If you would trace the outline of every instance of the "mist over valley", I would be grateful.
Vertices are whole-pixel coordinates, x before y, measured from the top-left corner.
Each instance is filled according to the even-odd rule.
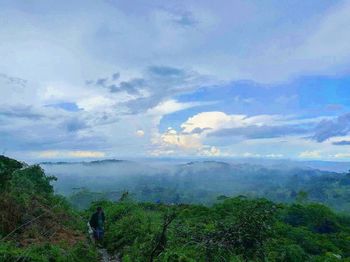
[[[141,201],[174,204],[187,203],[214,204],[218,197],[246,196],[251,197],[264,197],[279,202],[292,202],[297,200],[299,192],[305,192],[309,201],[321,202],[342,211],[349,210],[347,189],[350,189],[350,178],[346,171],[350,163],[324,162],[304,162],[300,161],[251,159],[247,160],[232,159],[227,161],[221,160],[201,160],[190,162],[183,160],[173,160],[169,159],[149,161],[137,161],[115,160],[111,159],[86,162],[50,162],[40,163],[47,174],[58,178],[53,184],[56,192],[69,197],[73,205],[82,208],[86,207],[93,201],[101,199],[118,200],[124,192],[128,192],[135,200]]]

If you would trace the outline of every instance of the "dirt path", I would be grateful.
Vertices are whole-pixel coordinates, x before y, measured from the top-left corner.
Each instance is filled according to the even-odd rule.
[[[108,253],[106,249],[98,249],[99,252],[101,256],[101,262],[120,262],[120,259],[116,256],[112,256]]]

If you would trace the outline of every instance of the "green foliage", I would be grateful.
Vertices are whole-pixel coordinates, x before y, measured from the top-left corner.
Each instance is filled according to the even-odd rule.
[[[306,206],[297,204],[293,204],[286,212],[283,218],[285,222],[294,226],[305,226],[314,232],[319,233],[336,233],[341,229],[339,224],[340,218],[335,215],[329,208],[319,204],[310,204]]]
[[[0,189],[1,191],[4,190],[7,185],[9,181],[12,177],[12,173],[16,170],[17,170],[23,167],[23,164],[13,159],[8,158],[4,156],[0,155]]]
[[[53,186],[50,183],[56,178],[47,176],[39,165],[29,166],[8,158],[0,156],[0,176],[5,179],[1,179],[0,204],[0,261],[82,261],[97,261],[98,257],[95,249],[85,241],[85,237],[83,232],[85,224],[72,208],[65,198],[54,194]]]
[[[275,221],[275,214],[277,210],[277,206],[273,203],[264,199],[259,199],[254,201],[242,198],[233,198],[225,201],[221,204],[216,205],[214,209],[219,216],[218,228],[216,233],[220,239],[218,244],[229,250],[236,253],[243,254],[247,257],[258,257],[262,258],[264,256],[263,247],[264,243],[270,238],[273,232],[272,227]]]
[[[0,244],[0,261],[6,262],[19,261],[44,262],[54,261],[61,262],[71,261],[74,262],[81,262],[98,261],[98,257],[95,249],[81,243],[76,245],[72,247],[53,245],[47,243],[38,245],[33,245],[24,249],[25,248],[18,248],[11,244],[7,243],[2,243],[4,244]]]
[[[53,177],[47,177],[39,166],[29,166],[1,156],[0,161],[0,174],[4,179],[1,184],[0,199],[0,237],[4,236],[23,224],[39,216],[37,221],[17,230],[10,238],[0,242],[0,261],[95,261],[99,259],[95,248],[86,241],[86,236],[82,233],[86,228],[86,222],[98,206],[102,206],[106,215],[105,239],[103,245],[112,253],[118,253],[123,261],[181,261],[185,262],[202,261],[220,262],[225,261],[237,262],[250,261],[350,261],[350,216],[335,214],[331,209],[323,205],[307,201],[306,196],[311,194],[293,192],[293,196],[297,201],[290,204],[278,204],[262,198],[239,197],[231,198],[224,195],[218,197],[216,204],[209,206],[190,204],[177,204],[178,196],[158,188],[159,192],[174,204],[139,203],[134,201],[128,192],[121,192],[117,202],[102,200],[87,191],[79,192],[72,197],[80,209],[90,201],[95,200],[89,209],[80,213],[73,209],[65,198],[54,194],[52,185]],[[154,200],[157,191],[148,191],[144,191]]]
[[[48,195],[53,194],[53,186],[49,183],[57,179],[54,177],[50,177],[46,176],[42,168],[37,165],[33,165],[35,166],[30,166],[24,169],[17,170],[13,172],[12,177],[10,183],[11,189],[19,192],[17,193],[39,194],[44,195]]]
[[[137,203],[129,200],[116,203],[105,201],[94,203],[90,213],[99,205],[103,207],[107,216],[107,226],[105,244],[110,251],[119,253],[123,261],[269,261],[335,261],[339,258],[350,259],[350,230],[348,218],[334,213],[327,207],[317,204],[306,204],[278,205],[265,199],[251,199],[243,197],[225,198],[222,202],[210,207],[198,205],[171,205],[144,203]],[[174,218],[164,230],[164,224],[169,214],[174,214]]]
[[[300,191],[297,195],[296,198],[296,202],[299,203],[306,203],[308,199],[308,193],[304,191]]]
[[[83,190],[76,192],[70,196],[69,197],[68,199],[74,208],[81,210],[86,209],[90,206],[92,202],[95,202],[107,198],[106,194],[93,192],[88,191],[90,190],[84,189]]]

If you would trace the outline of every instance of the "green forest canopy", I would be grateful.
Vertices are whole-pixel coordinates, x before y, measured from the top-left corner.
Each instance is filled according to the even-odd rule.
[[[95,247],[88,242],[85,232],[85,222],[97,206],[103,206],[107,217],[106,235],[103,245],[112,253],[118,253],[123,261],[341,261],[350,261],[350,218],[336,213],[322,204],[300,202],[288,204],[280,204],[261,198],[236,197],[232,198],[221,196],[217,203],[211,206],[188,204],[174,204],[139,203],[134,201],[126,194],[118,202],[104,201],[95,202],[88,210],[79,213],[70,206],[65,198],[54,194],[50,182],[55,178],[46,176],[40,166],[30,166],[8,158],[0,156],[0,175],[1,181],[0,206],[0,261],[99,261]],[[41,216],[32,223],[27,222]],[[28,223],[25,227],[20,226]]]

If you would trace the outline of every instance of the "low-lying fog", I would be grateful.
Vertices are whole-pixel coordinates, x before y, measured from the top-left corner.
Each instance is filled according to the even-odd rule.
[[[182,160],[158,160],[136,161],[108,160],[72,163],[42,163],[41,165],[48,174],[59,178],[54,184],[56,192],[68,196],[83,196],[97,194],[101,197],[117,200],[123,192],[128,191],[135,199],[143,201],[157,201],[172,203],[212,203],[219,195],[234,196],[239,195],[267,197],[279,201],[292,201],[296,198],[299,191],[306,191],[311,199],[333,201],[327,190],[333,183],[337,183],[346,177],[345,172],[350,167],[349,163],[323,162],[298,162],[278,160],[274,161],[249,159],[245,161],[234,160],[226,161],[206,161],[186,162]],[[340,171],[343,173],[337,173],[333,171]],[[91,198],[96,200],[96,196]]]

